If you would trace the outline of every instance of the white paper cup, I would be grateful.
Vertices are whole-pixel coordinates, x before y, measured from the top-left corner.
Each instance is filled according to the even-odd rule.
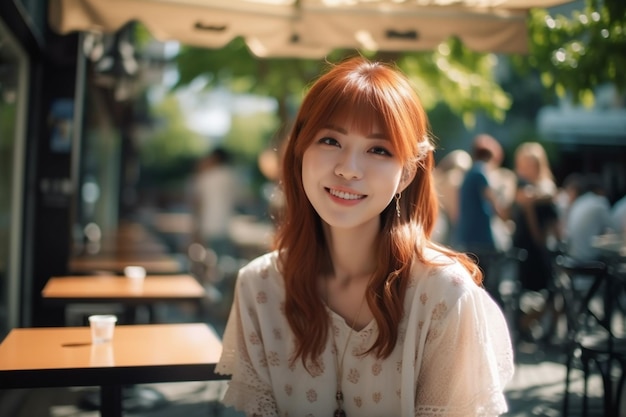
[[[116,315],[92,315],[88,317],[90,325],[92,342],[92,343],[97,344],[111,342],[113,338],[114,330],[117,319]]]
[[[146,272],[145,268],[141,266],[126,266],[124,269],[124,274],[127,278],[130,284],[131,290],[135,292],[141,292],[143,288],[144,280],[145,280]]]
[[[126,266],[124,269],[124,275],[129,278],[138,280],[142,280],[144,279],[146,275],[146,271],[144,267],[140,266]]]

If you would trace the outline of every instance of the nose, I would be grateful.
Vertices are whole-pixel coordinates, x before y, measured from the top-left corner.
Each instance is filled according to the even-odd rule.
[[[342,153],[341,157],[339,158],[335,167],[335,174],[346,179],[357,179],[362,178],[363,172],[360,159],[356,152],[349,152],[347,151]]]

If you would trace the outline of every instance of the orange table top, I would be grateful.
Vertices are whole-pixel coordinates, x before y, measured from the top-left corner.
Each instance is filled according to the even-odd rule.
[[[116,325],[112,343],[91,344],[89,327],[61,327],[17,328],[12,330],[0,345],[0,388],[40,387],[51,386],[94,386],[108,384],[125,384],[224,379],[222,375],[215,375],[214,369],[222,350],[221,341],[212,328],[203,323],[182,323],[184,324]]]
[[[139,284],[124,276],[110,275],[76,276],[65,276],[51,277],[42,290],[42,295],[44,299],[62,302],[97,302],[101,301],[106,302],[116,301],[125,302],[139,302],[178,301],[197,300],[205,297],[205,290],[192,275],[185,274],[179,275],[149,275]]]

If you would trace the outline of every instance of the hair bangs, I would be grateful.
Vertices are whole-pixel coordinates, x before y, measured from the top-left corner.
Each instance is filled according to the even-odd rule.
[[[380,110],[373,106],[372,103],[361,95],[357,96],[343,97],[339,99],[334,110],[333,110],[328,119],[331,125],[341,125],[352,131],[364,136],[371,135],[376,127],[378,131],[374,133],[381,133],[387,137],[389,133],[382,119]]]
[[[427,136],[426,114],[419,104],[419,99],[407,79],[400,74],[389,72],[389,67],[380,63],[369,63],[363,62],[354,66],[334,67],[314,84],[302,105],[300,115],[309,115],[304,119],[298,120],[296,135],[299,139],[295,149],[300,158],[320,128],[330,125],[343,125],[348,129],[363,135],[372,134],[374,127],[390,141],[396,157],[404,163],[414,166],[422,161],[425,156],[425,148],[429,147],[430,141]]]
[[[420,143],[425,139],[419,135],[420,128],[408,131],[403,125],[413,125],[414,118],[398,112],[399,105],[394,101],[395,97],[387,95],[384,100],[381,93],[371,88],[366,90],[362,89],[356,90],[351,94],[337,95],[336,99],[332,101],[332,106],[327,106],[324,118],[332,125],[343,125],[348,129],[365,136],[375,133],[380,133],[391,142],[396,156],[405,163],[413,164],[422,157],[419,147]],[[405,120],[405,123],[398,123],[398,120]]]

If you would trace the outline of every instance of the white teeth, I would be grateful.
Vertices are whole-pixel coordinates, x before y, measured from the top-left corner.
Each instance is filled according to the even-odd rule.
[[[354,194],[336,190],[330,189],[329,191],[331,195],[335,196],[339,198],[349,200],[353,200],[360,199],[362,196],[359,194]]]

